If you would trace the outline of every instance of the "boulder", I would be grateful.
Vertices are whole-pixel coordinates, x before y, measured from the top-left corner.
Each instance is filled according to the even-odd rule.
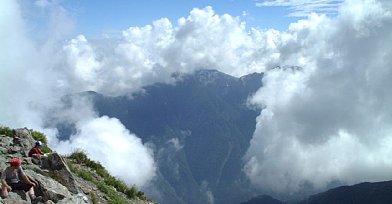
[[[32,136],[30,132],[31,131],[26,128],[21,128],[17,129],[14,129],[13,132],[14,133],[13,138],[13,145],[15,146],[19,146],[21,152],[20,152],[23,156],[27,156],[27,155],[29,151],[34,145],[35,141]]]
[[[41,156],[41,167],[50,171],[55,177],[59,179],[58,181],[60,182],[67,187],[69,191],[76,194],[80,192],[80,191],[73,175],[66,164],[65,160],[58,153],[54,152],[54,153],[47,154],[46,156]]]
[[[77,194],[75,195],[74,195],[70,197],[68,197],[56,203],[63,204],[67,204],[74,203],[81,204],[85,203],[88,204],[93,203],[87,198],[88,197],[82,194]]]
[[[35,189],[35,191],[37,195],[41,195],[43,196],[43,200],[51,200],[55,202],[57,202],[65,198],[70,197],[71,197],[71,194],[65,186],[50,177],[47,177],[37,173],[31,170],[25,170],[26,175],[28,175],[30,179],[34,181],[38,184]]]
[[[0,203],[7,204],[27,204],[31,203],[30,198],[24,191],[16,190],[18,191],[14,191],[10,192],[9,193],[8,197],[4,199],[0,199]]]

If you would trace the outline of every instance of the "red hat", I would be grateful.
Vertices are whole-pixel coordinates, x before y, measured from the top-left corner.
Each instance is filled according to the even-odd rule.
[[[21,164],[21,160],[20,159],[15,157],[16,158],[12,158],[7,162],[10,163],[11,166],[19,166]]]

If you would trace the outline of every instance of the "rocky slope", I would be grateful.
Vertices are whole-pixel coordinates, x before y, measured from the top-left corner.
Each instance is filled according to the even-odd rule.
[[[102,176],[87,165],[78,161],[73,158],[66,158],[55,152],[49,153],[45,156],[41,157],[27,157],[28,152],[34,144],[35,141],[31,134],[31,131],[26,128],[22,128],[7,132],[11,134],[4,134],[4,130],[0,136],[0,172],[7,167],[9,158],[18,157],[22,159],[22,167],[31,180],[37,184],[35,191],[37,196],[42,196],[42,202],[37,202],[46,204],[55,203],[90,203],[94,204],[101,203],[122,203],[151,204],[155,203],[145,198],[141,192],[137,192],[134,188],[128,188],[135,190],[135,196],[132,198],[114,187],[105,183],[106,181]],[[4,199],[0,198],[0,203],[8,204],[31,203],[30,198],[22,191],[14,191],[10,193],[9,197]],[[103,168],[99,163],[95,163],[87,159],[84,161],[89,161],[97,166]],[[78,169],[77,174],[73,173],[70,169]],[[88,177],[95,178],[89,180]],[[3,131],[5,127],[1,127]]]

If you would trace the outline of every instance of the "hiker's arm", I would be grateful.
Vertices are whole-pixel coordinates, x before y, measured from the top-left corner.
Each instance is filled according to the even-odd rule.
[[[28,177],[29,176],[23,175],[22,174],[22,178],[24,182],[31,185],[36,186],[36,184],[32,182],[31,181]]]
[[[1,179],[2,187],[7,188],[10,192],[12,189],[7,183],[5,179]]]

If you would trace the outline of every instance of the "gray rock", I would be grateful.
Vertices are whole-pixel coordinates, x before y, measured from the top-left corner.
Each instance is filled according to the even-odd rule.
[[[1,201],[3,202],[1,203],[6,204],[30,204],[29,202],[22,200],[15,200],[9,199],[5,199]]]
[[[51,200],[55,202],[59,201],[67,197],[71,197],[71,194],[65,186],[53,179],[34,172],[34,171],[29,170],[25,170],[26,175],[27,175],[34,181],[38,184],[35,190],[37,195],[42,195],[44,200]]]
[[[20,146],[11,146],[10,148],[9,146],[8,153],[10,154],[14,154],[18,153],[24,156],[25,155],[25,151],[23,150],[22,149]]]
[[[82,194],[77,194],[75,195],[74,195],[70,197],[68,197],[58,202],[58,204],[68,204],[72,203],[79,204],[89,204],[93,203],[87,198],[88,197]]]
[[[66,164],[65,160],[57,153],[56,152],[49,154],[46,156],[41,156],[41,164],[42,168],[50,170],[59,180],[62,184],[66,186],[72,193],[79,193],[80,191],[73,175]]]
[[[22,152],[21,152],[23,156],[27,156],[28,152],[34,145],[35,141],[32,136],[30,132],[27,128],[21,128],[17,129],[14,129],[14,137],[13,142],[14,146],[20,146]]]
[[[2,200],[2,203],[13,204],[20,204],[31,203],[30,198],[24,191],[17,190],[15,191],[9,192],[9,193],[8,197]]]
[[[93,199],[95,203],[105,204],[110,202],[105,193],[99,190],[94,182],[87,181],[73,174],[69,169],[66,160],[56,152],[40,156],[27,157],[27,153],[33,146],[35,142],[31,135],[30,131],[25,127],[20,129],[15,129],[13,137],[9,137],[0,135],[0,172],[8,166],[7,161],[13,157],[19,157],[22,161],[22,167],[29,178],[36,183],[35,192],[36,196],[42,196],[42,199],[36,204],[52,204],[56,203],[65,204],[91,204]],[[10,192],[10,196],[5,199],[0,199],[0,204],[4,203],[11,204],[20,204],[31,203],[30,198],[24,191]],[[104,180],[94,171],[81,165],[75,164],[79,168],[84,168],[88,171],[99,181]],[[135,199],[128,202],[135,202],[139,204],[150,204],[148,202]],[[119,193],[119,196],[126,196]]]
[[[13,143],[13,138],[2,135],[0,138],[0,144],[2,147],[7,146],[11,146]]]

